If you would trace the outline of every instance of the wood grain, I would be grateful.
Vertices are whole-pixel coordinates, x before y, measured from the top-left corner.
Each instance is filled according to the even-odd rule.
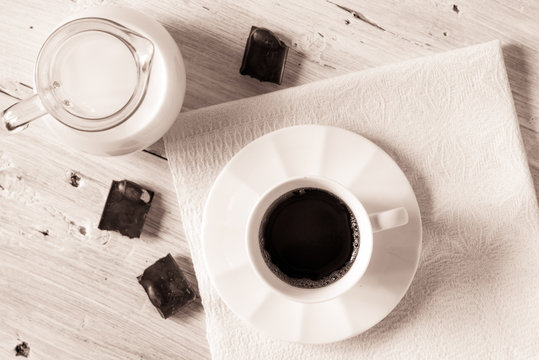
[[[0,358],[8,358],[19,339],[30,343],[32,358],[80,359],[123,358],[128,359],[151,358],[173,358],[178,354],[185,354],[186,358],[204,358],[209,355],[205,338],[204,316],[200,301],[192,304],[180,315],[164,321],[152,306],[136,278],[149,265],[169,252],[175,257],[191,283],[197,285],[178,213],[177,202],[166,161],[144,152],[118,158],[100,158],[77,153],[56,143],[54,139],[41,136],[46,129],[39,121],[20,134],[2,139],[0,150],[0,224],[0,260],[1,298]],[[134,181],[155,191],[155,197],[140,239],[130,239],[113,232],[99,231],[97,227],[111,181],[125,178]],[[73,170],[81,176],[79,187],[72,186],[69,180]],[[0,106],[7,106],[6,96],[0,96]]]
[[[100,158],[78,153],[64,146],[38,121],[20,134],[0,139],[0,321],[0,358],[10,358],[17,342],[28,341],[33,359],[201,359],[210,357],[205,336],[203,309],[199,301],[190,305],[186,311],[168,320],[161,320],[135,278],[150,264],[170,251],[186,271],[190,282],[196,282],[166,161],[162,141],[145,151],[118,158]],[[539,5],[535,0],[511,0],[353,1],[349,0],[315,1],[165,1],[35,0],[3,0],[0,27],[0,108],[32,93],[32,70],[40,46],[54,26],[74,11],[90,6],[117,5],[136,8],[159,20],[175,38],[185,58],[188,82],[183,111],[273,91],[347,73],[496,39],[502,42],[507,70],[536,191],[539,187]],[[96,227],[111,180],[131,179],[157,192],[141,239],[128,239],[117,234],[99,231]],[[239,75],[239,68],[247,35],[251,25],[267,27],[277,33],[290,47],[283,84],[279,86]],[[81,174],[83,184],[75,189],[66,179],[73,170]]]

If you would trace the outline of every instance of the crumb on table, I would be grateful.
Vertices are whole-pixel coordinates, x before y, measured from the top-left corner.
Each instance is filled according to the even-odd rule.
[[[27,342],[23,341],[23,342],[15,346],[15,355],[18,356],[28,357],[30,352],[30,348]]]

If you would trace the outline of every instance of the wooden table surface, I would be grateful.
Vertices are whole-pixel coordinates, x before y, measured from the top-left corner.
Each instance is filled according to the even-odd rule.
[[[0,139],[0,359],[15,357],[14,347],[24,341],[30,346],[30,359],[202,359],[211,357],[205,335],[204,312],[199,300],[180,313],[166,320],[161,319],[135,278],[151,263],[170,252],[185,271],[190,282],[196,281],[161,140],[146,150],[122,157],[102,158],[79,153],[65,146],[38,121],[22,133]],[[501,40],[522,134],[536,190],[539,185],[539,2],[535,0],[490,1],[486,0],[330,1],[191,1],[0,0],[0,109],[32,94],[33,65],[41,44],[52,29],[71,13],[82,8],[112,4],[136,8],[155,18],[165,26],[180,47],[186,63],[188,83],[183,111],[259,94],[373,67],[497,39]],[[97,226],[111,180],[129,179],[154,190],[156,195],[140,239],[130,239],[116,233],[97,230]],[[262,82],[238,74],[250,25],[266,27],[278,34],[290,48],[282,86]],[[81,175],[80,187],[73,187],[68,180],[72,171]]]

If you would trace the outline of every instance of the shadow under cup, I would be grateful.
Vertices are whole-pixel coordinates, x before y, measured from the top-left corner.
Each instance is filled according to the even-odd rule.
[[[373,245],[373,233],[369,216],[361,203],[353,193],[339,183],[323,177],[301,177],[290,179],[274,187],[262,195],[252,211],[248,221],[246,243],[250,262],[260,279],[273,290],[297,302],[310,303],[327,301],[344,293],[356,284],[366,271],[371,257]],[[287,194],[299,189],[318,189],[330,194],[343,202],[356,220],[359,233],[359,248],[355,257],[345,273],[334,281],[316,288],[298,287],[287,282],[277,275],[267,264],[263,254],[260,235],[268,214],[272,212],[274,204]]]

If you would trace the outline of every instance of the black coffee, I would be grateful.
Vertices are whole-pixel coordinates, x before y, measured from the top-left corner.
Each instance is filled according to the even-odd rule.
[[[279,278],[293,286],[305,288],[316,288],[325,286],[339,279],[348,271],[356,257],[359,247],[359,232],[356,219],[346,204],[336,196],[326,191],[314,188],[300,188],[292,191],[282,196],[273,203],[266,212],[260,231],[260,246],[267,265]]]

